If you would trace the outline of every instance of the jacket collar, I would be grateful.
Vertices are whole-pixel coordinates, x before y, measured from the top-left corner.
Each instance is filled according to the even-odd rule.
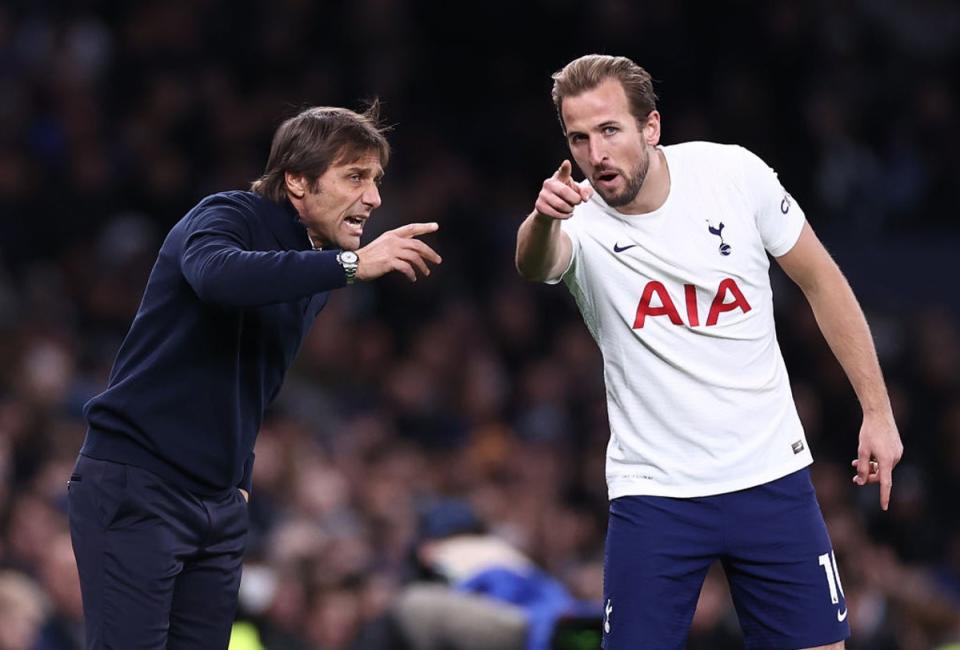
[[[263,199],[268,208],[268,215],[267,224],[276,239],[285,250],[308,250],[312,247],[305,227],[301,222],[295,207],[285,198],[280,204],[268,199]]]

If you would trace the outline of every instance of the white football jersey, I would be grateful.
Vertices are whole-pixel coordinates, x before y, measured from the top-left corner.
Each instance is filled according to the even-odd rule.
[[[573,243],[572,262],[562,276],[602,352],[610,428],[606,472],[610,499],[630,494],[690,497],[725,493],[765,483],[807,466],[812,459],[795,406],[775,331],[768,255],[781,256],[795,245],[806,219],[801,209],[780,184],[774,171],[755,155],[739,146],[692,142],[664,147],[671,182],[668,198],[657,211],[640,215],[625,215],[608,206],[596,193],[561,224]]]

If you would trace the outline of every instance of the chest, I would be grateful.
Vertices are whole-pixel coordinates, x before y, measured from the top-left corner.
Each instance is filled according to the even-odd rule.
[[[274,383],[278,383],[293,361],[317,315],[328,300],[329,293],[323,293],[297,301],[267,305],[243,311],[240,315],[239,342],[240,358],[252,362],[256,360],[258,365]]]
[[[581,226],[581,253],[578,258],[577,279],[598,315],[624,321],[634,329],[643,329],[652,324],[712,328],[752,320],[755,307],[769,302],[769,261],[750,209],[735,194],[723,196],[707,189],[671,203],[668,209],[653,215],[621,216],[599,211],[584,215],[586,219]]]
[[[329,297],[329,292],[292,302],[262,306],[247,312],[244,317],[246,334],[258,337],[271,347],[287,350],[296,350],[317,316],[325,305]]]
[[[719,200],[708,192],[672,202],[670,209],[656,215],[616,216],[600,212],[584,215],[585,221],[581,226],[586,272],[608,279],[637,277],[715,288],[718,280],[727,277],[749,279],[757,275],[767,275],[769,264],[753,216],[745,205],[730,197]]]

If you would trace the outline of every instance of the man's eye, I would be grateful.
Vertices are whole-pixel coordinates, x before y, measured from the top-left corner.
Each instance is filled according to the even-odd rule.
[[[620,130],[616,127],[610,126],[606,126],[608,127],[604,127],[603,132],[606,135],[612,135],[618,132]]]

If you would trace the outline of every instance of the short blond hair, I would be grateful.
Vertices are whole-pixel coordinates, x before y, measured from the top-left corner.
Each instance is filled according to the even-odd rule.
[[[653,89],[652,77],[645,69],[626,57],[592,54],[577,58],[552,75],[553,82],[552,96],[562,128],[566,131],[562,113],[563,98],[576,96],[595,88],[608,79],[614,79],[620,82],[628,100],[631,112],[639,123],[643,123],[651,111],[655,110],[657,97]]]

